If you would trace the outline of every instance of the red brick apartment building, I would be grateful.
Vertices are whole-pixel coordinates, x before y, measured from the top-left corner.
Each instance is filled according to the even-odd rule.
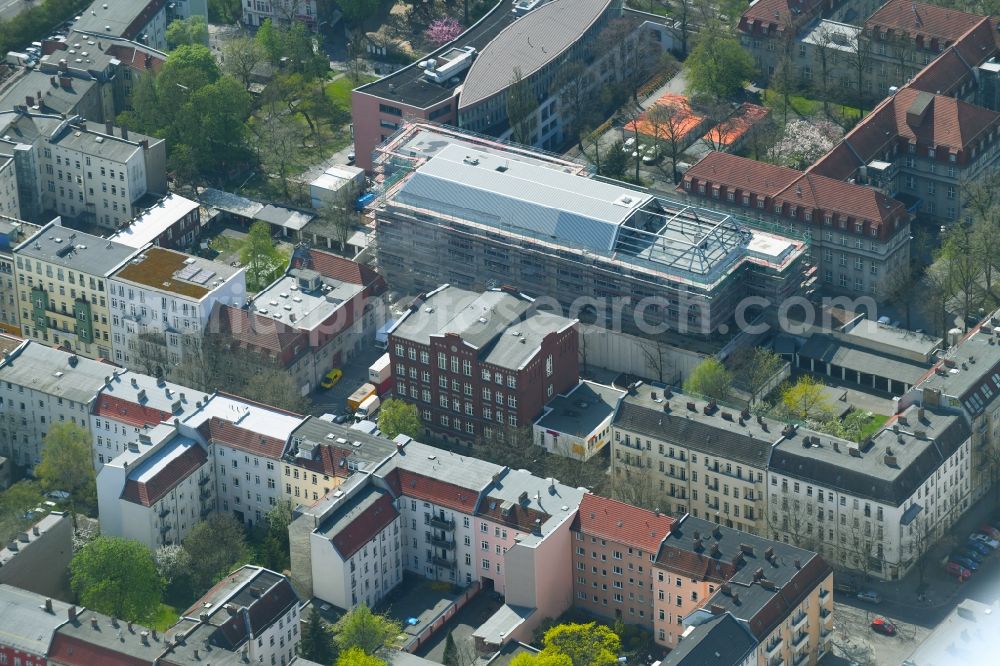
[[[508,429],[529,426],[551,399],[579,382],[577,321],[535,310],[533,300],[508,287],[477,293],[445,285],[418,298],[389,334],[389,352],[396,381],[395,396],[418,405],[426,430],[460,442],[504,437]]]

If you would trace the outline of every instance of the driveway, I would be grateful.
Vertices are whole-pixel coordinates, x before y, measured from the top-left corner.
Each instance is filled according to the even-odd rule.
[[[314,415],[321,415],[325,413],[341,414],[346,412],[346,400],[355,390],[368,381],[368,368],[386,351],[376,348],[372,342],[368,342],[364,347],[349,360],[340,366],[344,374],[338,383],[332,388],[328,390],[319,389],[312,394],[313,406],[311,410]]]

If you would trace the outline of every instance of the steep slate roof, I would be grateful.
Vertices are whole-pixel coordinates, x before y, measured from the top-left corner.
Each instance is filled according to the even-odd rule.
[[[666,515],[640,508],[615,500],[588,493],[583,498],[572,526],[573,530],[612,541],[636,547],[655,555],[670,531],[673,519]]]
[[[722,613],[696,626],[661,662],[661,666],[735,666],[742,663],[755,649],[757,641],[747,628],[729,613]]]
[[[144,481],[140,481],[131,478],[127,480],[122,493],[122,499],[148,507],[152,505],[167,494],[181,481],[194,472],[207,461],[207,452],[199,445],[195,443],[174,459],[170,461],[151,478]]]
[[[719,410],[712,416],[703,415],[702,409],[706,403],[678,394],[671,402],[671,412],[665,412],[661,405],[654,406],[640,397],[628,396],[622,401],[614,426],[664,441],[673,442],[706,453],[744,463],[762,470],[767,464],[771,449],[771,444],[781,437],[780,425],[768,425],[770,432],[762,432],[756,422],[749,420],[742,426],[723,420]],[[684,408],[687,401],[695,402],[696,411],[692,412]]]
[[[924,422],[918,422],[916,408],[910,408],[896,424],[901,426],[898,434],[888,427],[876,435],[870,448],[862,448],[859,456],[851,456],[843,444],[839,442],[837,451],[823,436],[819,436],[820,446],[804,447],[804,433],[793,433],[774,447],[770,465],[773,472],[833,487],[850,494],[897,506],[902,505],[930,475],[968,439],[971,433],[964,417],[926,408]],[[884,462],[889,448],[896,461],[892,464]],[[926,434],[922,437],[915,433],[922,429]]]
[[[326,444],[320,444],[315,449],[318,453],[318,459],[299,457],[294,459],[293,464],[313,472],[320,473],[325,475],[345,478],[351,474],[347,467],[339,464],[342,459],[351,459],[354,451]]]
[[[921,3],[915,3],[910,0],[889,0],[865,21],[865,28],[882,28],[912,36],[922,35],[927,43],[931,39],[945,40],[949,44],[956,41],[969,30],[980,23],[984,17],[941,6]]]
[[[138,428],[156,425],[170,418],[172,414],[167,412],[130,401],[102,392],[95,402],[93,410],[94,415],[118,421]]]
[[[199,431],[205,438],[213,443],[220,443],[259,456],[278,460],[283,454],[285,447],[285,440],[262,434],[242,428],[222,418],[212,417],[199,427]]]
[[[349,559],[400,515],[393,504],[392,497],[384,491],[371,484],[367,484],[335,510],[319,531],[327,535],[333,545],[344,560]]]
[[[298,599],[288,580],[284,577],[267,570],[263,570],[256,575],[246,580],[236,593],[228,598],[228,602],[237,606],[240,610],[220,624],[215,637],[226,649],[235,650],[253,636],[259,636],[289,610],[293,604],[298,604]],[[213,623],[222,618],[222,614],[229,612],[224,610],[215,614],[212,619]],[[263,588],[257,597],[253,596],[252,588]]]
[[[63,666],[93,666],[98,664],[112,666],[151,666],[165,649],[162,634],[155,635],[144,627],[135,624],[129,630],[125,621],[118,621],[118,627],[113,626],[111,618],[91,610],[81,610],[75,621],[65,623],[56,631],[48,656],[49,662]],[[148,645],[142,643],[141,632],[148,632]],[[91,618],[97,618],[96,629],[91,623]]]
[[[752,31],[755,23],[760,26],[759,31],[766,33],[770,30],[780,30],[801,25],[810,17],[819,12],[825,3],[823,0],[759,0],[744,11],[740,21],[740,29],[748,32]]]

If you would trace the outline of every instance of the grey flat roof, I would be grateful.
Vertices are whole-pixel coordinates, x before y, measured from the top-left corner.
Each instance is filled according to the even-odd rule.
[[[373,466],[381,463],[395,453],[396,448],[394,443],[382,437],[368,434],[353,429],[347,425],[331,423],[311,415],[291,433],[293,443],[297,438],[317,445],[328,445],[352,450],[351,461],[360,463],[360,469],[367,471]]]
[[[68,514],[60,511],[55,511],[44,516],[33,525],[31,529],[27,529],[23,534],[27,537],[27,542],[17,538],[17,550],[11,551],[8,546],[0,549],[0,566],[6,566],[14,559],[18,557],[22,559],[32,559],[27,553],[39,554],[33,546],[37,541],[62,522],[69,520]],[[2,621],[0,621],[0,643],[3,643]],[[39,534],[35,535],[33,529],[39,529]],[[67,540],[65,546],[71,546],[71,541]]]
[[[130,221],[127,226],[114,233],[110,238],[115,241],[138,249],[151,242],[175,223],[199,207],[198,203],[179,195],[170,192],[164,197]]]
[[[390,335],[427,346],[432,336],[454,333],[459,335],[472,346],[480,350],[513,322],[517,321],[531,308],[531,301],[500,290],[473,292],[446,285],[431,293],[419,306],[401,316]]]
[[[555,432],[578,436],[588,436],[605,419],[616,410],[621,399],[625,396],[625,392],[616,388],[582,380],[570,393],[558,395],[547,404],[548,410],[534,425]]]
[[[950,666],[994,663],[996,659],[997,637],[1000,633],[1000,603],[987,604],[971,599],[964,599],[948,615],[924,640],[903,663],[907,666]]]
[[[515,68],[519,68],[523,78],[527,79],[549,63],[559,58],[581,38],[612,4],[612,0],[552,0],[521,17],[502,31],[482,49],[472,64],[459,97],[459,109],[467,108],[504,90],[511,84]]]
[[[110,376],[115,366],[82,357],[29,340],[21,349],[0,364],[0,380],[80,403],[88,403],[104,384],[105,377]],[[69,362],[71,357],[76,359],[74,367]]]
[[[942,338],[881,323],[865,318],[857,321],[849,328],[845,327],[844,333],[861,341],[869,341],[892,346],[919,353],[927,357],[943,343]]]
[[[254,215],[254,219],[263,221],[295,231],[299,231],[307,224],[316,217],[315,215],[271,204],[268,204]]]
[[[142,149],[138,142],[145,139],[151,145],[161,142],[162,139],[151,138],[135,133],[130,133],[130,138],[126,140],[118,136],[113,136],[96,131],[78,129],[71,126],[64,132],[53,143],[115,162],[124,163]]]
[[[949,350],[946,356],[935,367],[935,372],[929,372],[919,386],[939,390],[945,395],[959,398],[971,415],[977,415],[1000,394],[1000,331],[995,331],[991,322],[998,319],[996,314]]]
[[[858,36],[862,29],[860,26],[824,19],[813,24],[809,32],[802,38],[803,42],[848,53],[852,52],[853,46],[857,41]]]
[[[131,631],[127,629],[127,623],[123,620],[117,620],[118,627],[114,626],[110,617],[86,608],[80,611],[75,622],[66,622],[58,629],[56,641],[60,641],[59,635],[93,645],[152,664],[165,649],[164,636],[158,633],[155,637],[147,628],[136,624]],[[142,642],[141,632],[148,633],[148,645]],[[92,618],[98,619],[96,629],[91,623]],[[68,644],[62,647],[68,651],[72,649]],[[54,662],[60,659],[56,656]]]
[[[546,515],[540,526],[540,535],[531,533],[522,526],[517,541],[523,544],[531,545],[543,539],[566,520],[572,520],[575,516],[584,495],[584,490],[544,478],[536,476],[526,469],[510,469],[488,490],[487,499],[480,506],[477,513],[493,514],[493,519],[497,520],[492,502],[517,504],[521,509],[536,511]],[[521,504],[520,499],[527,492],[527,500]]]
[[[461,487],[480,492],[492,483],[492,477],[504,469],[500,466],[475,457],[466,456],[411,440],[406,445],[401,452],[392,458],[391,465],[397,468],[410,471],[431,478],[435,478]],[[391,469],[379,470],[380,477],[388,474]]]
[[[647,194],[621,186],[594,180],[582,180],[578,175],[453,144],[445,147],[416,170],[395,196],[397,201],[446,214],[451,214],[513,233],[570,243],[582,249],[608,254],[613,250],[619,226],[652,197]],[[555,0],[554,5],[565,1]]]
[[[417,61],[375,82],[359,87],[358,91],[391,101],[396,100],[401,103],[419,108],[426,108],[449,99],[455,94],[455,90],[466,78],[469,69],[458,75],[459,82],[454,84],[449,82],[443,85],[427,80]],[[512,11],[514,0],[500,0],[490,12],[459,36],[430,55],[432,57],[456,47],[471,47],[481,50],[500,32],[514,21]]]
[[[73,24],[74,31],[83,31],[118,37],[124,35],[126,28],[139,17],[150,3],[146,0],[96,0],[79,14],[80,19]],[[105,29],[110,26],[110,30]]]
[[[922,365],[910,360],[896,358],[859,348],[840,342],[831,336],[823,334],[815,334],[810,337],[798,352],[799,355],[844,367],[853,370],[899,381],[911,386],[916,384],[928,371],[930,365]]]
[[[38,259],[87,274],[107,277],[119,266],[138,251],[135,248],[90,234],[53,224],[46,227],[16,248],[16,254],[27,258]]]
[[[0,644],[44,658],[48,653],[54,631],[67,620],[67,611],[71,605],[52,598],[53,613],[44,611],[45,597],[7,584],[0,584]]]
[[[298,278],[304,269],[293,269],[257,294],[252,304],[258,314],[274,319],[300,329],[312,329],[321,324],[337,311],[346,302],[364,290],[363,285],[341,281],[320,275],[324,289],[320,291],[308,291],[301,288]]]
[[[506,636],[510,636],[514,631],[519,626],[536,611],[536,609],[512,605],[504,603],[497,611],[478,627],[474,631],[472,635],[475,638],[480,638],[488,644],[499,645],[503,643]]]
[[[563,331],[573,325],[576,321],[546,312],[532,312],[523,320],[510,326],[494,339],[492,346],[480,360],[499,367],[515,370],[520,370],[538,352],[545,337],[551,333]]]
[[[221,211],[250,219],[254,218],[259,212],[265,208],[264,204],[239,195],[212,188],[203,188],[198,195],[198,200],[203,204]]]
[[[72,77],[69,87],[52,86],[49,75],[36,69],[28,72],[4,90],[0,102],[0,107],[7,111],[15,105],[25,105],[27,96],[37,97],[37,92],[42,92],[44,107],[39,112],[73,115],[77,110],[77,105],[92,87],[99,84],[96,80]]]
[[[918,419],[918,408],[912,407],[902,414],[902,419],[876,434],[869,448],[860,447],[858,455],[850,455],[850,448],[859,446],[801,429],[775,444],[770,463],[772,472],[810,481],[854,495],[896,506],[902,505],[935,470],[970,437],[971,432],[963,416],[929,408],[924,409],[924,419]],[[806,446],[808,436],[818,438],[819,442]],[[889,450],[894,460],[886,461]]]

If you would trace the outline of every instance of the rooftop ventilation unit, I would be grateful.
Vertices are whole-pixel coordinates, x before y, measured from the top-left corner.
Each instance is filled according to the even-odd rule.
[[[429,80],[441,84],[448,83],[450,79],[463,72],[470,67],[476,54],[476,48],[470,47],[453,48],[436,58],[432,58],[421,62],[424,67],[424,75]]]

